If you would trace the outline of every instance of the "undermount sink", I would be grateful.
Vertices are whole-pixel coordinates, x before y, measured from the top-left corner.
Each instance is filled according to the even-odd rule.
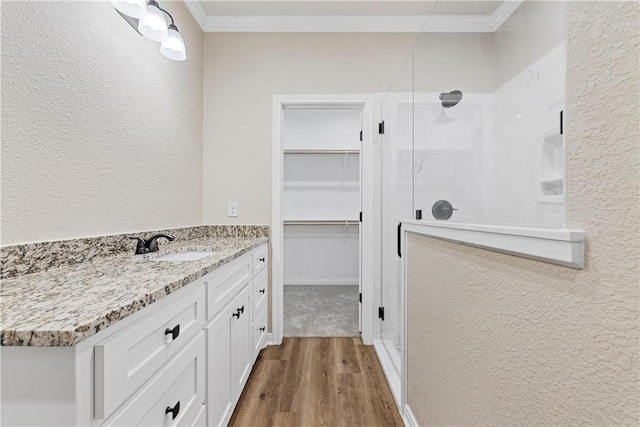
[[[180,252],[166,255],[152,259],[155,261],[193,261],[202,259],[209,256],[214,255],[215,251],[183,251],[185,252]]]

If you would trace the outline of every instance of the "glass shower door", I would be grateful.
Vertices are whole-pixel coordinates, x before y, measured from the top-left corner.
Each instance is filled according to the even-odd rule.
[[[413,54],[411,50],[407,56],[392,85],[380,103],[381,119],[384,123],[384,133],[380,135],[381,151],[381,224],[382,246],[380,311],[379,328],[380,345],[389,357],[398,378],[397,385],[390,381],[395,398],[400,399],[400,384],[402,353],[402,322],[404,314],[402,304],[401,259],[398,255],[398,225],[400,220],[413,217],[413,69]]]

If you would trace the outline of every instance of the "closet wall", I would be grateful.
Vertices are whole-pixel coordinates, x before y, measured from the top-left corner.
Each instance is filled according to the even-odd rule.
[[[284,221],[284,285],[357,285],[359,281],[359,245],[360,179],[360,150],[361,110],[346,108],[295,108],[285,110],[283,132],[284,177],[282,207],[282,214]]]

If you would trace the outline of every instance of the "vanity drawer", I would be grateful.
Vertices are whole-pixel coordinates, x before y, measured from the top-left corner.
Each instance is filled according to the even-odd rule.
[[[264,244],[253,251],[253,276],[254,276],[264,269],[268,264],[268,245]]]
[[[207,427],[206,424],[206,406],[204,405],[203,404],[198,415],[197,416],[195,422],[190,426],[197,427]]]
[[[251,256],[247,254],[233,261],[212,273],[210,276],[205,277],[205,283],[207,290],[207,319],[209,320],[216,316],[219,311],[251,280],[252,268],[251,264],[252,260]]]
[[[128,328],[122,330],[106,340],[95,345],[95,418],[107,418],[117,408],[181,349],[201,330],[204,324],[206,299],[204,285],[198,284],[194,289],[176,299],[174,303],[152,314]]]
[[[267,304],[268,298],[268,269],[263,269],[253,281],[253,319],[256,319],[262,307]]]
[[[205,396],[205,335],[202,331],[189,345],[180,352],[155,376],[137,392],[135,396],[123,405],[103,426],[185,426],[204,425],[203,415]]]
[[[263,347],[266,339],[268,323],[268,319],[267,315],[268,311],[268,307],[265,305],[260,311],[257,316],[253,324],[252,334],[253,336],[253,346],[254,350],[253,359],[255,359],[260,351]]]

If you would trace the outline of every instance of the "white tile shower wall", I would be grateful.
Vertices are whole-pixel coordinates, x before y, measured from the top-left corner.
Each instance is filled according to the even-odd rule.
[[[545,136],[559,134],[559,123],[560,111],[564,109],[566,80],[566,44],[562,43],[554,49],[497,89],[495,93],[495,142],[495,199],[494,222],[499,224],[528,225],[554,227],[561,227],[565,225],[565,209],[562,196],[558,197],[545,196],[542,188],[544,181],[555,175],[560,181],[564,175],[563,161],[557,163],[557,169],[553,170],[549,157],[543,153]]]
[[[414,197],[416,209],[422,209],[424,219],[433,219],[431,211],[433,204],[440,199],[448,200],[456,210],[450,221],[460,222],[486,223],[491,221],[492,179],[492,94],[463,93],[463,101],[454,107],[447,109],[442,108],[437,93],[422,93],[415,96],[414,166]]]

